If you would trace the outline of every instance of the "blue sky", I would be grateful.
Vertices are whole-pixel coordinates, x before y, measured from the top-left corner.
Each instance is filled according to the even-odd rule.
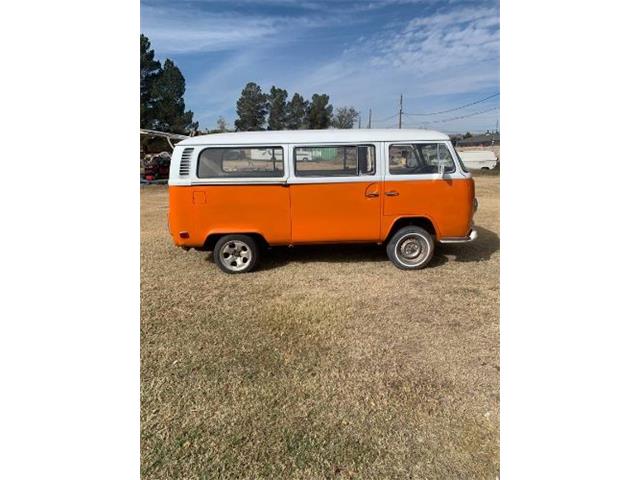
[[[334,106],[353,106],[362,113],[364,125],[371,107],[374,127],[397,127],[397,113],[400,93],[404,94],[404,110],[407,114],[438,112],[454,108],[499,93],[499,1],[369,0],[365,1],[309,0],[199,0],[141,0],[141,31],[148,36],[159,59],[172,58],[186,77],[186,104],[194,113],[202,128],[214,128],[218,116],[223,116],[231,125],[235,117],[235,103],[246,82],[254,81],[267,91],[273,85],[287,89],[290,98],[297,91],[307,99],[314,93],[328,93]],[[425,116],[404,116],[403,126],[426,127],[448,132],[493,130],[499,117],[499,95],[486,101],[454,112]],[[453,120],[449,119],[485,110],[479,115]]]

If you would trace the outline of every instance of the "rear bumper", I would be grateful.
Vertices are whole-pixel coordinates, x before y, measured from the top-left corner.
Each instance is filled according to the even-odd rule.
[[[476,228],[471,228],[469,235],[465,237],[446,237],[440,239],[440,243],[466,243],[471,242],[477,239],[478,235]]]

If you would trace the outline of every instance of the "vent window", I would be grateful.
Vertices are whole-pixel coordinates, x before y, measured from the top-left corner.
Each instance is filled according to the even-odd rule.
[[[182,153],[180,162],[179,173],[180,176],[188,176],[190,172],[191,157],[194,149],[192,148],[185,148]]]

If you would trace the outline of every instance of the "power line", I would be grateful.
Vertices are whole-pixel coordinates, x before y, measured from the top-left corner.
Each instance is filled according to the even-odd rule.
[[[403,112],[404,115],[415,116],[428,116],[441,114],[459,110],[467,107],[481,103],[492,98],[496,97],[500,95],[500,93],[496,93],[488,97],[457,107],[450,109],[437,112],[421,113],[409,113]]]
[[[380,123],[385,122],[394,118],[398,116],[398,113],[396,113],[392,115],[383,119],[379,120],[375,120],[376,123]]]
[[[425,122],[421,123],[427,125],[435,123],[443,123],[451,121],[456,120],[462,119],[481,114],[500,109],[498,108],[500,107],[494,107],[489,109],[478,111],[469,114],[443,119],[436,120],[429,122]]]
[[[468,114],[452,117],[425,122],[413,122],[409,124],[403,124],[406,126],[422,126],[431,124],[442,123],[450,122],[450,121],[462,119],[485,113],[499,109],[499,105],[491,108],[480,111],[473,112]],[[399,113],[396,114],[381,120],[376,121],[375,123],[382,123],[392,119],[399,116]],[[500,94],[496,94],[491,97],[488,97],[485,99],[465,105],[465,107],[471,105],[479,103],[489,98],[495,97]],[[393,128],[394,125],[387,124],[382,128]],[[449,110],[450,111],[458,110],[464,107],[457,107],[457,108]],[[402,114],[405,115],[409,115],[403,111]]]
[[[380,127],[380,124],[387,122],[392,119],[398,117],[398,113],[396,113],[390,116],[379,120],[374,120],[372,117],[372,127],[375,126],[378,128],[397,128],[397,125],[388,126],[386,125],[382,127]]]

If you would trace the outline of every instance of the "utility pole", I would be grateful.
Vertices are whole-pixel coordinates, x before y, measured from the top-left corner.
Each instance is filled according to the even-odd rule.
[[[361,127],[361,112],[358,112],[358,129],[362,128]]]
[[[372,111],[370,107],[369,111],[368,124],[368,128],[371,129],[372,115]]]
[[[402,126],[402,122],[403,106],[403,96],[401,93],[400,99],[399,118],[399,127],[401,130]]]

